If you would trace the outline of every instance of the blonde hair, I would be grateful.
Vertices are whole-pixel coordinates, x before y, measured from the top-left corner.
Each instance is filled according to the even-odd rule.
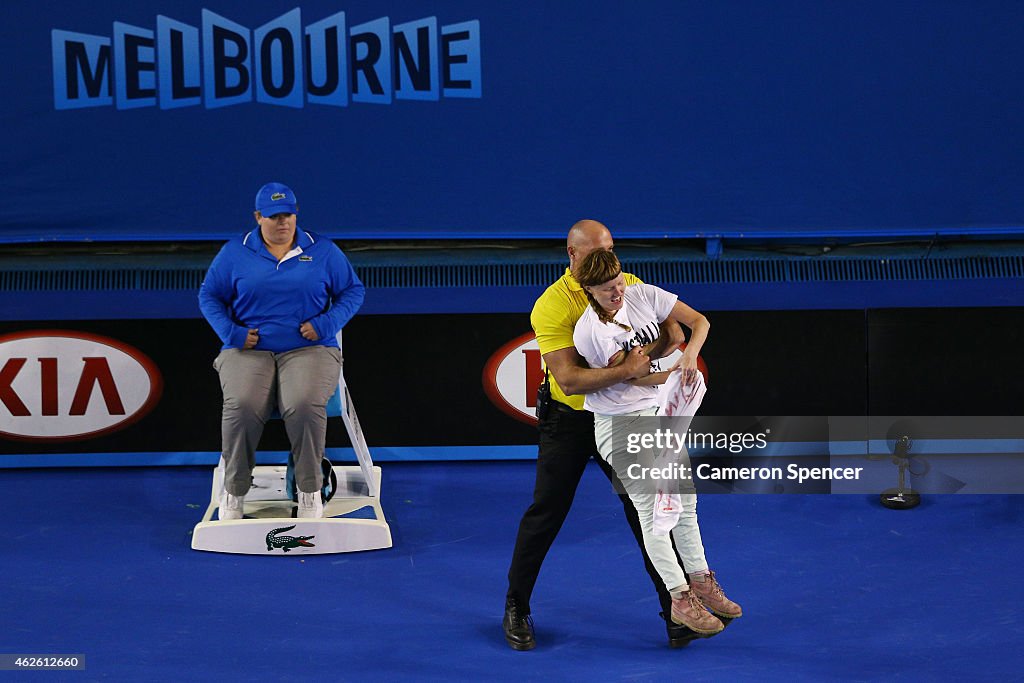
[[[604,323],[614,323],[628,332],[632,329],[628,326],[613,319],[615,314],[611,314],[603,308],[586,288],[596,286],[608,282],[622,273],[621,263],[613,252],[604,250],[594,250],[579,265],[575,276],[578,282],[582,286],[591,306],[597,314],[600,321]]]

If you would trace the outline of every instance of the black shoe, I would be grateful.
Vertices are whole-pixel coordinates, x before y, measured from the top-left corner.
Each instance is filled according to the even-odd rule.
[[[710,635],[704,634],[700,634],[683,625],[677,624],[666,618],[667,634],[670,648],[681,648],[690,644],[693,640],[711,637]],[[664,619],[666,614],[663,612],[659,615]]]
[[[510,647],[516,650],[525,651],[533,649],[536,644],[532,619],[528,614],[522,614],[515,598],[507,598],[503,621],[503,627],[506,640]]]

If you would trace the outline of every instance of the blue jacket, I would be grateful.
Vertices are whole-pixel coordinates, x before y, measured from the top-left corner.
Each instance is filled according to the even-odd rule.
[[[221,348],[242,348],[250,328],[259,329],[258,350],[281,352],[312,345],[337,346],[336,335],[353,316],[363,302],[365,290],[345,254],[330,240],[296,228],[296,248],[280,263],[265,247],[257,229],[225,244],[212,263],[200,288],[199,301],[201,312],[225,345]],[[299,332],[300,324],[310,321],[320,338],[315,342],[307,341]]]

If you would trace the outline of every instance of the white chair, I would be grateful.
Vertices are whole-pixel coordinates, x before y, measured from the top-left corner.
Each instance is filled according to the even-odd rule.
[[[287,465],[257,466],[253,473],[253,485],[244,499],[245,518],[240,520],[213,520],[223,489],[224,459],[214,471],[210,502],[202,521],[193,529],[192,548],[196,550],[261,555],[324,554],[388,548],[392,546],[391,534],[380,505],[381,469],[373,464],[344,376],[343,361],[337,390],[327,405],[328,416],[342,417],[358,461],[358,466],[333,466],[337,487],[331,499],[324,504],[324,519],[298,519],[291,516],[294,505],[287,491]],[[367,507],[373,518],[342,517]],[[336,337],[341,348],[342,336],[340,331]]]

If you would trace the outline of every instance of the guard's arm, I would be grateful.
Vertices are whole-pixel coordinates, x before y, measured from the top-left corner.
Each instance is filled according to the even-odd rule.
[[[592,393],[627,380],[649,374],[650,366],[649,358],[645,355],[642,348],[638,347],[623,355],[621,362],[612,367],[600,368],[590,368],[574,346],[543,354],[543,360],[563,392],[567,395]]]

